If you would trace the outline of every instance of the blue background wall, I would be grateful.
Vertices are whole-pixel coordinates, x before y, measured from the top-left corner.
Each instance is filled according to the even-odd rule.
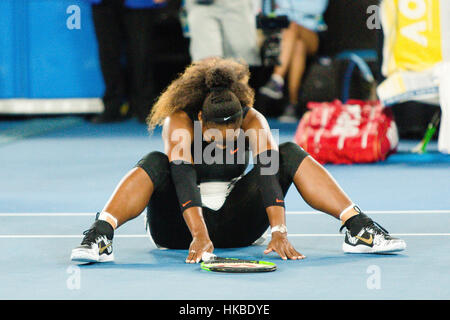
[[[100,70],[94,29],[91,14],[90,4],[82,0],[0,0],[0,98],[63,98],[100,97],[103,92],[104,86]],[[67,26],[67,21],[72,14],[66,12],[70,5],[76,5],[80,7],[81,29],[74,29],[70,30]]]

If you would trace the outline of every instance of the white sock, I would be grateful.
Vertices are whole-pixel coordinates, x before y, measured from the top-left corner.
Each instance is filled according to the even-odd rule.
[[[110,222],[112,222],[116,225],[113,225],[113,228],[116,229],[118,224],[118,220],[113,216],[109,213],[105,211],[102,211],[99,216],[98,219],[99,220],[105,221],[109,223]]]
[[[278,84],[282,86],[284,85],[284,81],[283,77],[277,74],[273,74],[271,77],[271,79],[278,83]]]
[[[354,207],[355,207],[355,204],[353,203],[347,207],[343,210],[342,211],[339,216],[339,219],[342,220],[342,216],[348,211]]]

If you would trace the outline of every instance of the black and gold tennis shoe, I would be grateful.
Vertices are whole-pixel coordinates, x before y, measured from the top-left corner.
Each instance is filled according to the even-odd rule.
[[[402,251],[406,248],[406,244],[404,240],[390,236],[387,230],[363,214],[361,217],[355,216],[351,224],[347,223],[342,226],[340,230],[341,232],[344,227],[347,228],[343,245],[343,251],[347,253],[385,253]]]
[[[97,220],[91,227],[83,233],[84,237],[80,245],[72,250],[71,256],[71,260],[77,262],[109,262],[114,260],[112,242],[114,230],[110,224],[101,220]]]

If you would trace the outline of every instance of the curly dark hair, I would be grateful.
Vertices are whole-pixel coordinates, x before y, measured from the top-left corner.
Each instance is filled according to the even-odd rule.
[[[248,81],[250,76],[250,72],[247,64],[230,59],[214,58],[208,58],[191,64],[171,83],[159,97],[147,118],[147,123],[151,132],[157,125],[162,125],[164,119],[177,111],[182,110],[198,114],[201,109],[205,118],[212,119],[218,117],[225,117],[230,115],[236,113],[236,104],[240,109],[242,106],[253,107],[254,99],[254,90],[249,86]]]

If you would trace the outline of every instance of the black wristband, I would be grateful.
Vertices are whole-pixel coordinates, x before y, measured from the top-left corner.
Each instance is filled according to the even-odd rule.
[[[257,155],[254,160],[256,171],[257,169],[260,189],[262,201],[265,208],[272,206],[278,206],[285,207],[284,201],[284,197],[280,183],[279,184],[278,174],[280,163],[279,151],[269,149]]]
[[[201,197],[199,188],[197,184],[197,176],[193,164],[186,162],[170,162],[170,167],[172,179],[173,183],[174,183],[178,199],[181,211],[183,212],[187,209],[193,207],[201,207],[202,205]]]

